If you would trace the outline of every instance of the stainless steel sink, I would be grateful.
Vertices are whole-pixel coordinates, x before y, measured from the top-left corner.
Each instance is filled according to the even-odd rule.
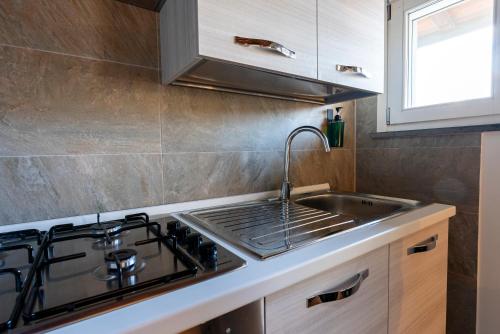
[[[365,220],[372,220],[376,218],[390,216],[396,213],[414,208],[418,206],[419,202],[408,200],[382,197],[380,196],[352,193],[327,192],[322,194],[301,196],[294,200],[295,203],[320,210],[354,216],[358,221]]]
[[[249,251],[262,259],[282,253],[291,249],[315,242],[340,233],[345,232],[401,214],[419,206],[419,202],[362,194],[330,192],[322,192],[291,197],[290,201],[274,200],[251,202],[195,211],[182,215],[187,219],[196,224],[200,225],[227,240]]]

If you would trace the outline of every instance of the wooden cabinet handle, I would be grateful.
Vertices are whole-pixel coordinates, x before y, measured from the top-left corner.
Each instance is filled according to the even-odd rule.
[[[435,235],[431,237],[430,238],[418,243],[413,246],[408,248],[407,251],[407,255],[411,255],[413,254],[427,252],[433,250],[437,245],[438,235]]]
[[[235,36],[234,40],[236,44],[247,46],[254,45],[252,46],[257,46],[261,48],[268,49],[277,52],[286,57],[294,59],[296,58],[296,53],[293,51],[278,43],[269,40],[249,38]]]
[[[331,291],[323,292],[315,296],[311,297],[307,299],[307,308],[309,308],[319,304],[331,302],[339,300],[345,299],[353,295],[358,291],[361,286],[362,282],[369,276],[369,269],[362,271],[338,286],[334,287]]]

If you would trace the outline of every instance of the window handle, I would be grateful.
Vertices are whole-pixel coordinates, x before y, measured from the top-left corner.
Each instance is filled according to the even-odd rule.
[[[331,291],[323,292],[315,296],[311,297],[307,299],[307,308],[309,308],[319,304],[331,302],[340,300],[345,299],[353,295],[358,291],[361,286],[362,282],[369,276],[369,270],[367,269],[357,274],[338,286],[334,287]]]
[[[269,40],[249,38],[235,36],[234,40],[236,44],[244,46],[257,46],[261,48],[271,50],[277,52],[286,57],[294,59],[296,58],[296,53],[293,51],[278,43]]]
[[[370,78],[373,76],[372,75],[361,67],[357,66],[343,65],[336,64],[336,70],[339,72],[344,73],[348,73],[355,74],[361,76],[365,78]]]

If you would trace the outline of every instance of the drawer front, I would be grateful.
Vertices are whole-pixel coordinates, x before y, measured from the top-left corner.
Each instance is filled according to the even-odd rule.
[[[318,74],[320,80],[379,93],[383,92],[384,82],[384,32],[385,0],[318,0]]]
[[[448,238],[448,221],[444,221],[436,225],[394,243],[390,244],[389,299],[389,333],[396,334],[406,333],[411,334],[418,334],[422,333],[431,334],[445,334],[446,316],[447,266]]]
[[[387,333],[387,311],[388,293],[387,289],[388,275],[388,247],[383,247],[352,261],[269,296],[265,298],[266,322],[266,333],[365,333],[369,334]],[[333,293],[343,291],[344,293]]]
[[[201,56],[219,59],[246,65],[309,78],[317,79],[317,41],[316,18],[316,1],[304,0],[277,0],[273,1],[263,0],[198,0],[199,38],[199,52]],[[275,44],[266,48],[255,46],[244,46],[235,42],[235,36],[253,40],[240,40],[240,43],[257,43],[256,39],[278,43],[284,48],[280,48]],[[293,52],[295,58],[291,58],[289,52]]]

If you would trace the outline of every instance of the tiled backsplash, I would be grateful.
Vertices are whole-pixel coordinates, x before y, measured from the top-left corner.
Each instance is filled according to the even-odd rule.
[[[157,68],[159,56],[157,51],[156,16],[151,12],[120,4],[110,0],[1,0],[0,5],[0,42],[4,44],[96,59],[102,59],[151,68]]]
[[[436,202],[457,206],[457,214],[451,221],[449,230],[448,309],[447,333],[475,333],[475,310],[476,290],[478,218],[481,133],[466,133],[453,135],[398,137],[383,139],[371,139],[370,133],[376,132],[377,97],[358,100],[356,105],[357,123],[356,154],[357,158],[356,181],[357,191],[414,199],[429,203]]]
[[[0,6],[0,146],[0,224],[10,224],[76,215],[278,189],[281,177],[284,142],[288,133],[299,125],[322,126],[325,116],[325,107],[280,100],[159,85],[158,14],[111,0],[2,0]],[[347,123],[345,148],[326,154],[320,148],[319,141],[309,133],[299,136],[294,143],[292,170],[294,184],[301,185],[328,182],[338,190],[354,190],[354,137],[355,121],[353,103],[344,103],[344,117]]]

